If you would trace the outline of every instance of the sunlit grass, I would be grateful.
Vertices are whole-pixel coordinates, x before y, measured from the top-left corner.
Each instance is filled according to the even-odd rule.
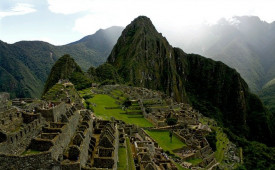
[[[22,154],[23,155],[36,154],[41,153],[41,151],[38,151],[29,149],[29,150],[24,151]]]
[[[148,134],[149,135],[158,143],[161,148],[166,151],[171,151],[169,152],[173,153],[173,150],[181,148],[184,146],[186,146],[186,144],[184,143],[174,135],[173,134],[172,141],[173,142],[170,142],[169,131],[155,131],[145,130]]]
[[[125,122],[129,124],[135,124],[141,127],[151,127],[153,126],[149,121],[144,118],[140,116],[136,116],[124,114],[122,114],[126,112],[125,111],[121,109],[106,109],[106,107],[115,107],[119,106],[116,102],[116,100],[110,96],[109,95],[101,94],[95,94],[93,98],[87,99],[90,103],[95,104],[93,107],[95,115],[103,119],[108,120],[112,117],[113,117],[119,120],[123,120]]]
[[[188,162],[193,164],[191,165],[196,165],[202,162],[203,160],[199,158],[195,158],[193,159],[185,160]]]
[[[215,156],[216,160],[219,162],[223,161],[225,153],[226,148],[227,150],[227,145],[229,144],[229,140],[226,135],[220,128],[216,128],[216,136],[217,140],[216,145],[217,151],[216,149]]]
[[[127,137],[126,140],[127,148],[128,162],[128,169],[131,170],[135,170],[136,169],[135,166],[133,157],[131,147],[130,139]]]
[[[126,151],[127,152],[126,148],[122,147],[119,147],[118,152],[119,159],[118,166],[118,170],[123,170],[127,169],[127,163],[128,165],[127,159],[127,155]]]

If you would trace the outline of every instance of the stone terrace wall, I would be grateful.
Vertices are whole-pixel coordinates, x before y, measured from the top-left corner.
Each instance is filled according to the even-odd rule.
[[[71,140],[71,139],[73,136],[77,127],[80,116],[79,111],[76,111],[73,116],[72,115],[69,119],[69,122],[65,126],[63,130],[62,128],[62,133],[58,135],[57,139],[55,140],[55,144],[51,149],[52,153],[52,157],[57,160],[59,155],[62,155],[64,150],[67,146]]]
[[[10,108],[5,110],[1,112],[0,113],[0,129],[2,129],[2,130],[6,128],[6,127],[11,125],[22,124],[22,120],[21,116],[22,117],[21,113],[18,112],[16,108]],[[9,128],[8,130],[12,128],[8,127]]]
[[[0,112],[4,110],[6,110],[4,109],[8,107],[6,107],[7,103],[7,102],[10,98],[10,94],[9,93],[1,92],[0,93]]]
[[[42,114],[41,115],[48,121],[53,122],[58,122],[60,119],[61,115],[66,113],[66,104],[63,102],[61,102],[61,103],[51,108],[47,109],[38,109],[37,113],[38,112]]]
[[[12,156],[0,154],[0,169],[6,170],[25,169],[38,169],[43,170],[50,169],[57,170],[61,170],[59,163],[51,159],[51,153],[49,152],[44,152],[46,153],[37,154],[22,156]]]
[[[24,151],[29,144],[32,138],[33,138],[39,134],[41,130],[41,127],[42,123],[40,119],[37,119],[32,122],[28,124],[25,125],[21,130],[7,135],[7,141],[3,143],[0,144],[0,151],[1,153],[10,154],[19,154]]]
[[[92,134],[93,130],[93,123],[92,118],[89,122],[89,127],[84,132],[84,136],[85,136],[80,147],[80,162],[81,166],[85,166],[89,157],[88,153],[90,141],[93,133]]]

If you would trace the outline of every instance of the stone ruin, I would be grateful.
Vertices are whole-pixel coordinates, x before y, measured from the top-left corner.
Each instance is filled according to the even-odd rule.
[[[104,122],[100,121],[97,127],[100,128],[96,131],[100,133],[98,138],[99,138],[98,144],[95,147],[94,160],[92,167],[99,168],[113,169],[117,169],[118,156],[119,134],[116,123],[114,122]],[[102,123],[106,125],[103,126]]]
[[[0,127],[0,163],[1,161],[0,169],[60,169],[68,167],[75,169],[80,169],[80,167],[85,167],[91,156],[90,147],[90,141],[92,140],[93,130],[93,121],[90,111],[84,109],[78,110],[74,105],[62,103],[56,103],[55,106],[44,108],[37,108],[33,110],[36,112],[27,112],[18,108],[12,107],[0,113],[0,118],[1,122]]]
[[[0,95],[0,102],[5,103],[5,107],[0,107],[0,169],[74,169],[97,170],[117,169],[119,161],[118,152],[119,148],[123,147],[129,150],[133,153],[134,164],[137,170],[177,170],[175,162],[186,168],[193,169],[199,169],[203,168],[210,169],[217,165],[214,154],[205,137],[211,130],[207,125],[203,125],[199,121],[200,114],[187,104],[177,103],[162,93],[142,88],[119,86],[103,86],[105,94],[115,89],[121,90],[129,100],[130,104],[126,109],[126,114],[139,114],[154,124],[155,128],[148,128],[151,130],[173,130],[173,134],[180,140],[188,145],[173,151],[177,157],[172,159],[144,129],[136,126],[127,124],[120,120],[101,120],[94,117],[92,112],[83,108],[81,100],[55,101],[44,101],[39,104],[30,104],[31,107],[27,109],[22,109],[22,104],[32,102],[27,99],[17,99],[12,102],[18,107],[8,106],[8,95]],[[177,124],[173,126],[168,126],[166,122],[168,117],[177,118]],[[203,160],[196,165],[186,162],[187,160],[197,158]],[[64,82],[69,86],[71,86],[69,82]],[[97,91],[103,93],[101,89]],[[128,110],[134,110],[134,113]]]
[[[160,170],[158,169],[165,170],[177,170],[176,166],[167,155],[163,150],[163,149],[159,147],[158,143],[153,139],[141,128],[139,128],[137,133],[132,135],[131,140],[132,144],[134,147],[134,156],[136,164],[136,169],[139,170]]]
[[[95,136],[97,135],[94,131],[94,126],[100,123],[93,119],[92,112],[83,108],[82,101],[77,99],[72,102],[62,101],[58,102],[48,101],[36,101],[25,99],[14,99],[11,103],[15,106],[5,107],[1,108],[0,113],[0,169],[85,169],[89,169],[95,152],[98,140]],[[108,133],[107,132],[113,129],[107,125],[102,135],[102,140],[100,140],[99,153],[100,158],[107,155],[108,151],[103,144],[106,138],[107,134],[112,135],[116,134],[112,131]],[[1,103],[8,103],[9,96],[5,94],[1,93]],[[113,158],[114,168],[116,164],[117,157]],[[117,153],[117,147],[115,147],[114,153]],[[117,136],[113,142],[118,140]],[[64,82],[69,86],[69,82]],[[74,96],[67,96],[70,98]]]
[[[7,109],[8,105],[8,102],[10,98],[10,94],[5,92],[0,92],[0,112],[6,109]]]
[[[39,134],[39,129],[43,124],[42,118],[39,114],[31,113],[24,112],[11,107],[4,111],[0,112],[0,153],[6,154],[17,155],[23,151],[24,151],[24,147],[27,147],[30,141],[30,139]]]
[[[144,88],[130,87],[125,87],[123,86],[118,88],[126,93],[132,101],[138,101],[138,105],[139,105],[145,118],[155,125],[154,129],[167,130],[173,129],[173,134],[185,143],[187,144],[187,146],[174,151],[181,159],[180,164],[187,168],[195,168],[192,164],[185,162],[185,160],[197,158],[202,159],[202,162],[195,166],[199,168],[206,167],[211,167],[217,164],[212,149],[209,145],[205,137],[212,130],[206,125],[202,125],[199,121],[199,117],[201,114],[195,110],[189,105],[184,103],[176,103],[170,98],[160,92],[152,91]],[[125,126],[124,131],[133,137],[135,134],[134,139],[138,140],[135,146],[137,149],[140,141],[150,141],[156,144],[156,142],[148,135],[146,135],[144,131],[138,129],[138,133],[130,133],[133,128]],[[149,166],[153,169],[156,167],[155,162],[150,162],[149,155],[141,152],[138,157],[138,161],[140,165],[141,169],[145,169],[146,165],[145,166],[146,161],[140,161],[146,159]],[[166,120],[170,117],[177,119],[177,124],[172,127],[167,125]],[[142,148],[144,152],[147,149]],[[145,155],[144,159],[141,158]],[[150,160],[153,156],[151,155]],[[165,166],[167,170],[167,166],[165,165]],[[188,167],[185,165],[188,164]],[[153,153],[152,151],[149,153]]]

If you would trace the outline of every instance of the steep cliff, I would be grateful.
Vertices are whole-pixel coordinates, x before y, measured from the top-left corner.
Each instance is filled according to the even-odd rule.
[[[140,16],[133,21],[125,29],[113,49],[107,61],[117,68],[118,72],[126,83],[131,83],[136,86],[140,86],[163,91],[173,97],[178,101],[190,102],[193,106],[201,111],[205,115],[216,118],[222,124],[240,135],[251,139],[269,143],[271,136],[268,120],[268,115],[258,97],[250,93],[247,84],[235,70],[227,66],[221,62],[217,62],[198,55],[184,53],[181,49],[173,48],[163,36],[155,28],[150,19],[144,16]]]

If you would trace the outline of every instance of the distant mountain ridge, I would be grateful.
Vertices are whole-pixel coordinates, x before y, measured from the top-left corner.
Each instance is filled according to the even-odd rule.
[[[233,68],[237,70],[246,81],[252,91],[258,93],[261,97],[266,105],[270,108],[275,106],[275,103],[271,101],[274,96],[270,86],[268,90],[266,89],[270,83],[275,77],[275,22],[268,23],[255,16],[237,16],[229,20],[225,19],[221,19],[217,24],[209,26],[205,25],[201,28],[195,31],[193,30],[177,37],[182,42],[176,44],[189,52],[199,54],[213,59],[217,61],[221,61]]]
[[[5,91],[10,92],[12,97],[41,97],[44,84],[50,72],[51,68],[57,59],[65,54],[70,54],[82,68],[83,70],[87,70],[91,66],[98,66],[106,61],[109,54],[121,33],[124,27],[111,27],[106,29],[97,31],[95,34],[87,36],[78,41],[62,46],[55,46],[46,42],[38,41],[22,41],[12,44],[8,44],[4,42],[0,41],[0,91]]]
[[[273,121],[275,114],[275,88],[274,84],[275,68],[275,52],[274,48],[275,40],[275,22],[269,23],[262,21],[258,16],[237,16],[230,20],[221,19],[216,25],[214,25],[207,27],[204,32],[199,35],[196,40],[185,46],[187,50],[198,53],[216,60],[221,61],[233,68],[235,68],[247,82],[251,90],[259,95],[265,105],[273,114]],[[182,41],[184,45],[188,41]],[[272,129],[273,135],[274,133],[274,129]],[[198,51],[193,48],[194,46]]]

